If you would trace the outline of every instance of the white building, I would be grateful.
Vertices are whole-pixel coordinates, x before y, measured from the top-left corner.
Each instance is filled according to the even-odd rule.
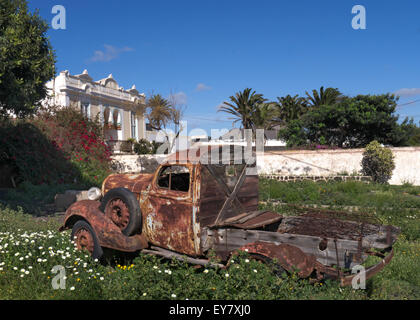
[[[144,112],[145,102],[145,95],[137,91],[135,86],[128,90],[121,88],[111,74],[108,77],[95,82],[89,75],[87,70],[84,70],[82,74],[76,75],[71,75],[68,70],[60,72],[57,77],[47,83],[47,88],[50,97],[46,103],[64,107],[73,107],[78,109],[88,117],[92,119],[98,116],[101,123],[104,127],[104,132],[105,138],[109,141],[116,141],[120,142],[132,138],[138,140],[147,137],[146,132],[146,125]]]

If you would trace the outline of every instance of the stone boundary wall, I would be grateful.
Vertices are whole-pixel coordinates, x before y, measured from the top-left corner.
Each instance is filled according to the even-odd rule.
[[[259,169],[259,173],[267,175],[294,176],[334,176],[346,174],[348,175],[359,174],[361,169],[361,165],[364,149],[340,149],[336,150],[316,150],[280,151],[266,151],[262,159]],[[393,172],[393,176],[389,182],[390,184],[399,185],[406,183],[410,183],[414,185],[420,185],[420,147],[403,147],[399,148],[391,148],[395,158],[396,167]]]
[[[372,181],[371,177],[367,176],[292,176],[272,175],[260,174],[259,176],[263,178],[270,179],[287,182],[308,181],[312,181],[317,182],[321,181],[325,182],[334,181],[360,181],[364,182],[369,183]]]
[[[310,177],[309,179],[316,181],[320,179],[357,179],[360,174],[362,156],[364,149],[352,149],[346,150],[309,150],[287,151],[266,151],[262,156],[257,159],[258,173],[263,176],[271,176],[278,180],[287,181],[296,181],[293,179],[304,179]],[[420,147],[405,147],[401,148],[391,148],[395,158],[396,167],[389,184],[400,185],[406,183],[410,183],[414,185],[420,185]],[[154,172],[159,164],[158,160],[161,161],[167,156],[163,155],[114,155],[112,164],[113,170],[120,173],[143,172],[147,173]]]
[[[161,161],[162,161],[168,156],[164,155],[140,155],[122,154],[112,155],[112,160],[111,167],[114,172],[119,173],[153,173],[158,167]]]

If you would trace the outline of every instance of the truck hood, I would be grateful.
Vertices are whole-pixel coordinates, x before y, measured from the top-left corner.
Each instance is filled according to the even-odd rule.
[[[153,174],[114,174],[107,177],[104,181],[102,187],[102,194],[104,195],[110,190],[116,188],[125,188],[136,194],[138,194],[148,186],[151,182],[153,178]]]

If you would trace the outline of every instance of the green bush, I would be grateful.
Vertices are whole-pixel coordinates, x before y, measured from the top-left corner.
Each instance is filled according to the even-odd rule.
[[[391,150],[387,148],[381,146],[378,141],[373,141],[366,147],[363,154],[362,165],[362,173],[365,175],[371,176],[373,180],[378,183],[387,183],[390,178],[392,177],[392,173],[395,168],[394,156]]]
[[[133,149],[134,144],[135,146],[136,140],[132,138],[130,138],[127,140],[122,142],[120,149],[120,151],[127,153],[132,153]]]
[[[153,146],[148,140],[144,139],[140,139],[138,143],[137,141],[134,145],[134,152],[139,155],[150,154],[154,153],[153,152]]]
[[[96,185],[100,186],[103,180],[110,172],[110,157],[111,153],[103,138],[102,129],[98,119],[91,120],[86,118],[78,111],[71,108],[58,109],[51,107],[48,112],[39,113],[34,119],[10,121],[4,121],[0,123],[0,164],[6,164],[14,168],[18,175],[18,183],[26,181],[35,185],[46,184],[59,184],[80,183],[87,186]]]

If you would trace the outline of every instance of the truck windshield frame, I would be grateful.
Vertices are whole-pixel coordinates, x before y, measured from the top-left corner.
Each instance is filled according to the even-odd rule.
[[[167,190],[173,192],[180,192],[188,194],[190,192],[191,184],[191,173],[188,167],[183,165],[178,165],[180,164],[174,165],[169,164],[163,166],[159,171],[156,181],[156,185],[158,189],[162,189]],[[186,186],[187,182],[188,184],[187,189]],[[165,171],[169,171],[166,174]]]

